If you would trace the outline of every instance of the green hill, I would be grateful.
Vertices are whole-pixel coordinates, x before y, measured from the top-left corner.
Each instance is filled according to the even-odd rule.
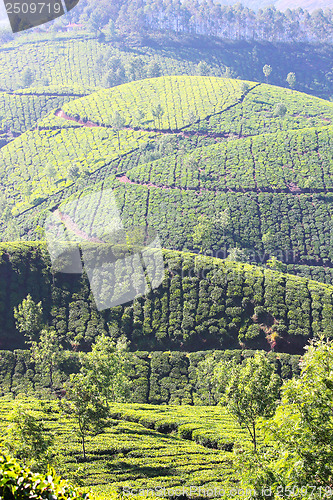
[[[69,275],[51,272],[49,256],[45,244],[21,243],[3,244],[1,250],[0,275],[1,349],[24,347],[23,337],[15,330],[13,310],[30,292],[35,301],[42,300],[45,313],[45,321],[54,326],[66,347],[88,348],[98,334],[114,331],[118,335],[125,334],[130,341],[132,350],[188,350],[192,351],[206,349],[258,348],[296,353],[300,352],[309,338],[320,333],[332,336],[333,287],[305,279],[244,264],[185,253],[165,251],[165,277],[161,286],[131,303],[109,309],[99,313],[96,308],[86,275]]]
[[[38,129],[25,133],[0,150],[0,179],[5,197],[2,204],[8,205],[2,216],[3,239],[13,239],[13,233],[26,239],[39,237],[48,209],[54,209],[73,196],[77,198],[88,192],[108,187],[113,189],[126,226],[148,224],[157,229],[164,247],[179,250],[198,250],[193,241],[193,235],[199,223],[206,220],[217,221],[222,212],[227,215],[228,223],[222,227],[215,224],[206,250],[224,258],[237,247],[245,260],[258,264],[265,263],[272,255],[287,265],[286,270],[331,282],[332,241],[332,132],[333,104],[301,93],[261,84],[208,77],[172,76],[133,82],[71,101],[38,122]],[[119,134],[111,126],[116,111],[125,119]],[[153,117],[152,112],[160,104],[162,111],[160,118]],[[281,114],[281,102],[286,107]]]

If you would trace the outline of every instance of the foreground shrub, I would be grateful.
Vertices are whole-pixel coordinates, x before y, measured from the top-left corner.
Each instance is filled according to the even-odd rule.
[[[88,494],[79,492],[72,486],[65,481],[56,476],[54,470],[50,468],[47,475],[40,474],[31,472],[28,468],[23,468],[16,460],[0,454],[0,498],[4,500],[26,500],[30,499],[43,500],[89,500]]]

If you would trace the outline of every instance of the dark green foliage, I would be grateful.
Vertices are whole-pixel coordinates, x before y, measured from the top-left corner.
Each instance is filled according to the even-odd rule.
[[[211,379],[210,394],[202,369],[205,364],[209,363],[213,371],[219,362],[233,360],[239,364],[245,359],[254,355],[254,351],[246,350],[214,350],[187,353],[183,352],[139,352],[128,353],[127,368],[127,374],[131,382],[131,389],[127,397],[127,401],[139,403],[214,405],[219,402],[221,395],[217,379]],[[38,394],[50,396],[49,379],[41,372],[40,368],[31,363],[29,351],[0,351],[0,395],[11,393],[16,396],[20,394]],[[267,357],[274,365],[276,373],[284,379],[288,379],[299,374],[299,356],[280,353],[270,352]],[[81,365],[78,353],[66,351],[63,356],[63,361],[54,375],[58,395],[63,395],[62,385],[68,379],[70,374],[79,372]]]
[[[6,292],[0,301],[3,313],[0,339],[3,348],[12,349],[24,346],[24,338],[15,328],[13,309],[30,293],[36,303],[42,300],[46,324],[54,328],[65,349],[87,349],[97,336],[115,329],[115,336],[125,335],[130,342],[130,349],[170,349],[191,350],[219,348],[229,349],[244,346],[293,352],[300,352],[307,339],[321,332],[332,336],[332,316],[333,289],[318,283],[245,264],[165,250],[165,279],[161,286],[130,304],[121,306],[99,313],[96,309],[86,276],[74,276],[58,273],[52,275],[48,253],[44,244],[2,244],[0,260],[0,279]],[[250,325],[259,325],[262,331],[256,344],[252,344],[256,328]],[[256,307],[263,307],[262,312],[258,316]]]

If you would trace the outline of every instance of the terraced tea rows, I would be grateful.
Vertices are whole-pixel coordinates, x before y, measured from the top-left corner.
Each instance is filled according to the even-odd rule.
[[[16,133],[23,133],[27,130],[36,126],[37,122],[52,111],[51,110],[61,107],[64,103],[73,99],[77,98],[80,94],[74,94],[72,90],[69,92],[58,88],[57,90],[52,92],[52,89],[43,87],[38,89],[29,89],[29,91],[24,91],[12,93],[0,93],[0,102],[1,128],[9,129]]]
[[[104,90],[63,105],[63,112],[71,117],[78,116],[83,120],[107,126],[111,126],[114,113],[118,111],[124,118],[128,127],[153,128],[177,131],[185,127],[189,131],[199,131],[225,135],[255,135],[282,130],[289,130],[330,124],[333,118],[333,103],[288,90],[236,80],[207,77],[172,76],[133,82],[108,90]],[[276,115],[276,106],[281,102],[286,106],[285,116]],[[163,108],[161,116],[153,116],[153,110],[159,105]],[[147,111],[147,101],[150,105]]]
[[[134,82],[108,90],[103,90],[85,98],[79,99],[69,106],[63,105],[63,112],[70,116],[79,116],[82,120],[95,122],[107,126],[112,126],[112,117],[117,112],[121,113],[126,121],[126,125],[131,127],[163,129],[176,131],[191,123],[200,119],[204,119],[209,115],[219,113],[239,102],[243,94],[241,83],[235,80],[222,79],[207,77],[172,76]],[[154,111],[161,105],[161,115]],[[249,89],[255,85],[249,83]]]
[[[0,431],[5,433],[9,411],[18,405],[29,410],[36,418],[43,419],[46,429],[56,434],[56,454],[64,457],[60,470],[65,477],[82,481],[85,487],[92,486],[92,491],[98,495],[101,491],[105,495],[116,490],[121,491],[125,489],[135,490],[143,488],[166,488],[166,494],[173,488],[180,487],[200,487],[211,488],[237,484],[237,473],[233,466],[230,452],[205,448],[202,444],[187,440],[186,429],[199,441],[205,442],[205,431],[209,438],[224,442],[228,442],[231,446],[235,440],[244,439],[245,434],[222,409],[211,407],[162,407],[147,405],[114,405],[111,409],[114,417],[104,432],[94,437],[87,437],[87,462],[80,464],[80,445],[73,435],[74,422],[62,415],[54,402],[39,402],[32,399],[21,399],[14,402],[1,398]],[[143,424],[156,421],[157,430],[149,429],[140,423],[135,423],[141,419]],[[167,428],[176,430],[171,434],[164,434]],[[193,498],[199,497],[198,492]]]
[[[97,335],[108,332],[110,328],[115,328],[119,335],[123,334],[131,341],[131,350],[164,350],[171,349],[192,351],[206,349],[259,348],[299,353],[309,338],[322,332],[329,337],[333,335],[332,319],[333,287],[312,281],[249,265],[178,252],[165,251],[165,277],[161,286],[128,304],[98,312],[85,274],[75,276],[51,272],[50,259],[46,246],[20,242],[16,244],[3,244],[0,265],[0,308],[3,324],[0,340],[3,349],[9,346],[24,347],[24,338],[15,328],[13,310],[30,292],[36,301],[42,300],[47,316],[46,321],[54,327],[66,346],[89,346]]]
[[[169,187],[194,190],[255,192],[266,191],[277,192],[282,191],[298,193],[303,191],[312,192],[324,192],[333,188],[332,179],[333,175],[332,164],[333,160],[332,151],[333,127],[325,127],[272,134],[268,134],[257,137],[221,143],[194,151],[188,154],[169,155],[161,158],[149,164],[143,164],[127,172],[127,176],[131,182],[162,187]]]

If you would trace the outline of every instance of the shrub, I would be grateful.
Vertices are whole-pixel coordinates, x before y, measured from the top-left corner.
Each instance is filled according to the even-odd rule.
[[[22,468],[17,461],[4,455],[0,455],[0,497],[6,500],[26,500],[34,498],[37,500],[80,500],[89,499],[88,494],[79,492],[72,486],[63,480],[56,476],[54,470],[50,468],[47,475],[33,473],[27,468]]]

